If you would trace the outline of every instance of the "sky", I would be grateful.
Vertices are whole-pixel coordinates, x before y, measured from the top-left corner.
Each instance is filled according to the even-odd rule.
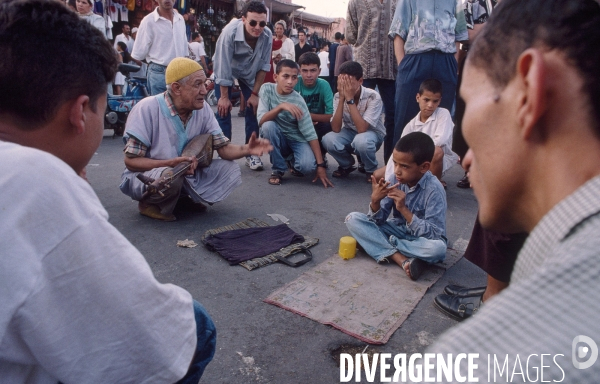
[[[292,0],[292,3],[306,7],[305,13],[306,12],[317,15],[334,18],[337,17],[346,17],[348,0]]]

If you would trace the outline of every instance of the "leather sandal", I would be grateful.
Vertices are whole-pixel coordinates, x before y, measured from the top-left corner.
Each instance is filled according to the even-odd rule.
[[[405,271],[411,280],[417,280],[420,276],[424,270],[426,265],[426,262],[420,259],[416,258],[409,258],[402,263],[402,267]]]
[[[344,178],[348,176],[349,174],[357,169],[355,166],[351,166],[347,168],[342,168],[340,165],[337,170],[333,171],[332,176],[338,178]]]
[[[444,289],[444,293],[451,296],[467,297],[474,296],[481,296],[485,293],[487,286],[480,287],[476,287],[470,288],[457,285],[447,285]]]
[[[271,185],[281,185],[283,176],[283,172],[275,171],[273,171],[268,180],[268,183]]]
[[[474,315],[478,312],[482,304],[482,296],[472,296],[466,297],[452,296],[444,294],[439,294],[434,300],[435,307],[443,313],[456,320],[461,321]]]

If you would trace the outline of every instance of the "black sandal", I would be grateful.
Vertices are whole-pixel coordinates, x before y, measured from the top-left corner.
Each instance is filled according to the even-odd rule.
[[[357,169],[355,166],[351,166],[347,168],[342,168],[340,165],[336,171],[333,171],[332,176],[338,178],[344,178],[348,176],[349,174]]]
[[[465,173],[464,177],[460,180],[458,181],[456,185],[460,188],[466,189],[470,188],[470,182],[467,173]]]
[[[422,273],[425,268],[426,263],[422,260],[417,258],[409,258],[402,263],[402,267],[408,276],[412,281],[417,280]],[[408,262],[408,270],[404,267]]]
[[[305,176],[302,172],[298,171],[294,168],[292,163],[290,160],[286,160],[286,163],[288,167],[290,174],[296,177],[303,177]]]
[[[268,183],[271,185],[281,185],[282,180],[283,176],[283,172],[275,171],[273,171],[270,176],[268,180]]]

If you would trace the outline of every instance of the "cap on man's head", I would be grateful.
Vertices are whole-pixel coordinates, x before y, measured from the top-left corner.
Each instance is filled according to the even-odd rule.
[[[165,77],[166,84],[170,84],[186,77],[197,71],[203,70],[202,66],[197,62],[188,58],[179,57],[172,60],[166,68]]]
[[[132,27],[131,33],[133,34],[137,32],[138,30],[137,26],[136,28],[135,26],[133,29]]]

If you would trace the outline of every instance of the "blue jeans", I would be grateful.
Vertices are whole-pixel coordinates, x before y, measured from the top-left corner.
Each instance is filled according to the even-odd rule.
[[[378,169],[378,163],[376,157],[376,152],[380,147],[384,139],[382,135],[373,131],[368,131],[359,134],[355,131],[347,128],[342,128],[339,133],[331,132],[325,135],[322,140],[322,144],[327,151],[338,163],[343,168],[347,168],[354,164],[353,152],[360,156],[362,161],[365,166],[365,171],[371,173]]]
[[[392,222],[388,221],[380,225],[363,213],[357,212],[352,212],[346,218],[345,223],[352,237],[354,237],[367,254],[379,262],[392,255],[397,252],[409,258],[418,258],[430,263],[442,262],[445,258],[447,245],[445,241],[441,239],[437,240],[432,240],[411,235],[405,225],[397,225]]]
[[[155,95],[166,92],[165,72],[167,67],[153,63],[149,63],[147,71],[147,85],[150,95]]]
[[[258,136],[259,131],[258,122],[252,107],[247,107],[245,110],[245,133],[246,135],[245,142],[247,144],[253,132]],[[232,135],[231,113],[229,111],[225,117],[221,117],[217,111],[215,115],[221,129],[226,137],[228,137],[231,141]],[[252,95],[252,89],[243,82],[238,80],[240,88],[246,103]],[[218,100],[221,96],[220,86],[215,83],[215,94]],[[232,87],[228,87],[228,93],[231,97],[232,91]]]
[[[367,88],[374,89],[378,87],[380,95],[383,101],[385,117],[384,124],[386,131],[386,136],[384,140],[384,163],[386,163],[391,156],[395,145],[394,139],[395,105],[395,97],[396,89],[395,80],[375,78],[371,79],[363,79],[363,85]]]
[[[196,351],[187,373],[178,383],[187,384],[197,384],[203,374],[206,367],[213,357],[216,349],[216,338],[217,334],[215,326],[209,315],[200,303],[194,300],[193,304],[195,316],[197,332],[197,344]]]
[[[268,139],[271,143],[274,149],[270,153],[270,161],[272,165],[272,171],[285,172],[288,168],[286,164],[286,159],[293,157],[291,161],[295,170],[307,174],[316,171],[316,160],[313,152],[308,142],[300,142],[291,140],[284,135],[276,122],[272,121],[268,121],[263,124],[260,130],[261,137]]]

